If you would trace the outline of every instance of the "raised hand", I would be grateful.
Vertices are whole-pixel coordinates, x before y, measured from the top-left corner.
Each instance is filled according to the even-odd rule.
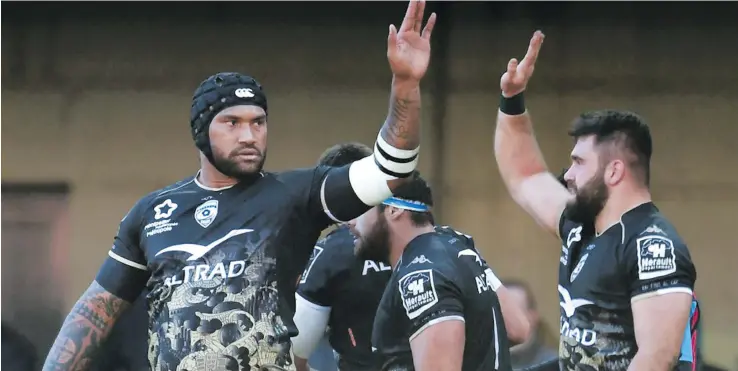
[[[536,31],[531,39],[527,52],[523,60],[519,62],[514,58],[509,61],[506,71],[501,78],[500,84],[503,96],[508,97],[514,96],[524,91],[530,78],[533,74],[537,58],[545,36],[541,31]]]
[[[425,74],[428,68],[430,57],[430,40],[432,31],[436,21],[436,13],[431,14],[424,28],[422,28],[425,4],[425,0],[411,0],[399,31],[393,25],[389,26],[387,57],[395,79],[419,81]]]

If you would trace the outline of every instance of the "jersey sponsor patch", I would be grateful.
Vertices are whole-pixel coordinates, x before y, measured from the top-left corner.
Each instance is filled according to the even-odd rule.
[[[305,269],[302,274],[299,283],[301,284],[305,283],[312,267],[317,259],[322,254],[324,250],[323,248],[319,246],[315,246],[308,262]]]
[[[676,270],[675,254],[672,240],[663,236],[655,235],[648,235],[637,239],[638,257],[639,279],[646,280],[665,276],[674,273]]]
[[[434,283],[433,271],[429,268],[412,272],[405,275],[399,280],[399,289],[401,296],[403,306],[409,319],[414,319],[421,315],[426,310],[433,306],[439,301]]]

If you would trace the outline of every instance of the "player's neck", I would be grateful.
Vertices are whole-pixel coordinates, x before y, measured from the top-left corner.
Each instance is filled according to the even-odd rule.
[[[201,168],[197,177],[197,181],[206,187],[216,189],[218,189],[232,186],[239,182],[238,180],[227,176],[218,171],[207,159],[203,159],[201,154]]]
[[[636,190],[630,190],[626,192],[620,192],[617,194],[611,194],[604,208],[598,215],[595,222],[595,231],[598,236],[614,225],[620,222],[623,215],[627,212],[642,204],[653,201],[648,189],[638,189]]]
[[[433,225],[428,225],[420,227],[412,226],[408,228],[398,228],[395,233],[391,233],[390,240],[390,264],[394,270],[404,251],[410,242],[417,237],[423,234],[429,233],[434,231]]]

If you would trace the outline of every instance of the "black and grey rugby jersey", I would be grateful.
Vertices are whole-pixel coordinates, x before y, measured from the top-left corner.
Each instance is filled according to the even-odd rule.
[[[560,370],[589,371],[593,370],[626,371],[637,350],[631,307],[632,302],[646,297],[672,292],[692,293],[696,277],[696,272],[686,246],[674,228],[658,210],[654,204],[649,202],[632,209],[623,215],[620,222],[597,236],[584,234],[582,226],[562,218],[559,231],[563,242],[560,260],[558,288],[560,301]]]
[[[499,300],[493,288],[493,273],[474,246],[472,238],[447,227],[417,237],[408,244],[392,274],[376,315],[374,324],[373,343],[379,353],[388,358],[381,370],[396,371],[414,370],[410,341],[428,327],[436,323],[449,320],[464,320],[466,339],[462,370],[511,370],[508,341]]]
[[[330,206],[332,215],[349,220],[370,208],[356,198],[348,179],[348,168],[319,167],[276,174],[266,173],[256,181],[218,189],[205,187],[192,177],[150,194],[139,200],[121,223],[108,259],[96,279],[106,290],[131,302],[146,285],[148,290],[149,332],[149,364],[154,371],[205,371],[250,370],[254,367],[290,368],[289,338],[298,334],[293,322],[295,303],[295,283],[306,264],[322,230],[332,223],[324,210]]]

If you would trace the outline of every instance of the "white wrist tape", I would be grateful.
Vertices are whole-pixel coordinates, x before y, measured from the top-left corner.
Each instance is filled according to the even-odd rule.
[[[374,153],[374,157],[384,172],[396,178],[406,176],[410,174],[416,169],[418,162],[419,147],[412,150],[399,149],[392,146],[383,139],[380,133],[375,144]]]

